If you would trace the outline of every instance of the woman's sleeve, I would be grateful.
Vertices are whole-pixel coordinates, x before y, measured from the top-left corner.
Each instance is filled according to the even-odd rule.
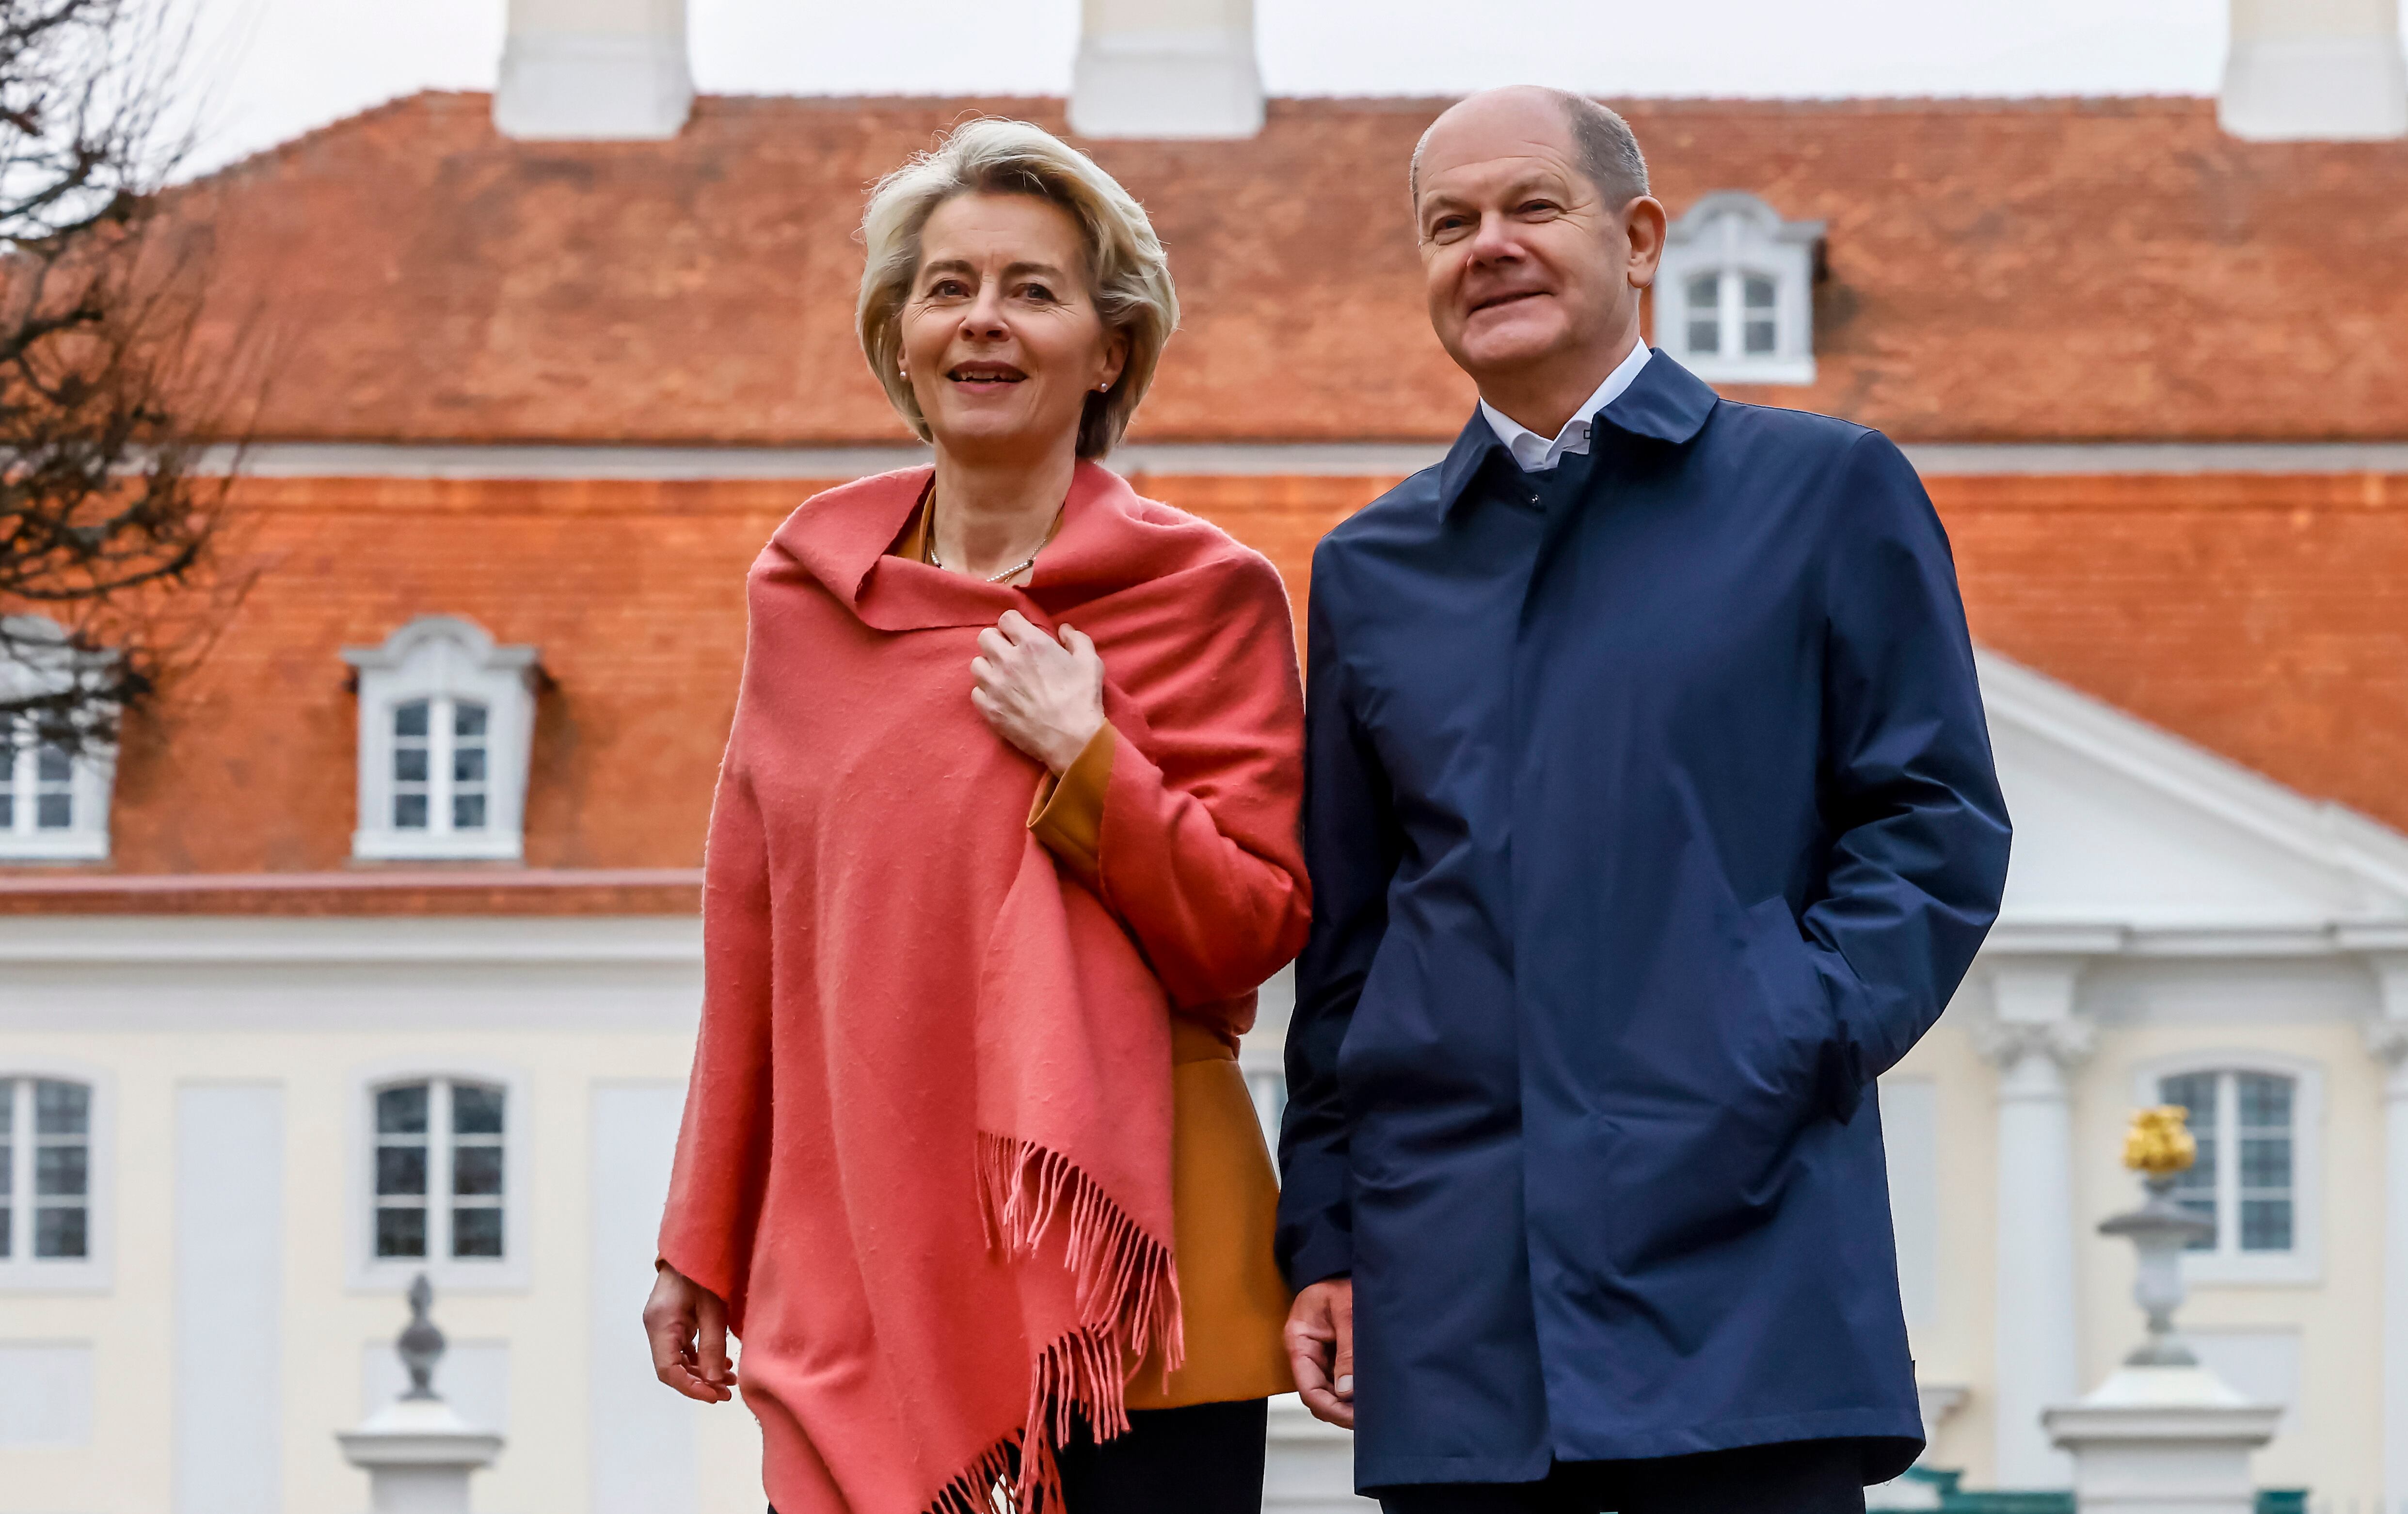
[[[1268,563],[1251,557],[1193,607],[1203,643],[1186,650],[1151,720],[1126,709],[1102,728],[1062,778],[1040,795],[1030,827],[1067,870],[1092,890],[1133,935],[1176,1005],[1191,1009],[1246,995],[1296,956],[1311,921],[1297,829],[1302,780],[1302,694],[1284,590]]]
[[[729,1304],[731,1326],[740,1333],[743,1293],[767,1176],[769,1145],[772,950],[767,854],[759,810],[732,740],[714,800],[706,850],[703,890],[704,998],[689,1087],[659,1243],[660,1258]]]

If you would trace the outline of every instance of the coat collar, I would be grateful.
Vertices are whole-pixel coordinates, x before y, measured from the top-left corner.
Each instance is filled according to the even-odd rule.
[[[888,552],[920,502],[934,469],[925,465],[865,478],[814,497],[787,519],[771,539],[776,547],[865,624],[883,632],[992,624],[1006,611],[1017,608],[1043,625],[1048,606],[1080,604],[1161,574],[1182,560],[1162,529],[1140,522],[1141,503],[1125,480],[1099,464],[1082,460],[1074,471],[1059,531],[1040,554],[1025,586],[991,585]]]
[[[1702,428],[1719,398],[1713,390],[1660,350],[1651,349],[1651,357],[1627,389],[1598,413],[1598,420],[1627,433],[1677,446],[1688,443]],[[1485,417],[1476,409],[1439,468],[1440,512],[1452,512],[1493,450],[1506,466],[1515,465]]]

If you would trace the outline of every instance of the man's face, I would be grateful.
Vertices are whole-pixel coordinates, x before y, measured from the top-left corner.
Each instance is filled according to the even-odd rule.
[[[1639,294],[1629,282],[1630,239],[1622,218],[1577,164],[1570,129],[1559,106],[1544,97],[1510,93],[1475,98],[1454,108],[1432,128],[1424,147],[1415,206],[1430,319],[1438,336],[1456,364],[1476,379],[1540,364],[1596,343],[1626,324]]]

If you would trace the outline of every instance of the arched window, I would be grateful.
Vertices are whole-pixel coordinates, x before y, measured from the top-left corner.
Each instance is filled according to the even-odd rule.
[[[375,1091],[375,1193],[373,1254],[380,1260],[499,1259],[506,1254],[505,1190],[506,1089],[495,1084],[449,1078],[429,1078],[384,1086]]]
[[[46,736],[31,715],[0,713],[0,860],[102,860],[109,853],[108,808],[113,778],[114,752],[102,745],[86,742],[79,751]],[[44,618],[10,617],[0,641],[0,706],[52,693],[75,683],[78,665],[94,655],[77,650],[62,629]]]
[[[2183,1207],[2215,1225],[2214,1236],[2194,1245],[2185,1264],[2198,1281],[2288,1280],[2313,1274],[2316,1266],[2316,1208],[2321,1076],[2313,1066],[2258,1053],[2220,1053],[2161,1061],[2143,1069],[2138,1095],[2146,1102],[2184,1107],[2198,1152],[2193,1166],[2177,1178],[2173,1195]]]
[[[0,1287],[83,1287],[98,1282],[103,1246],[99,1192],[104,1175],[100,1100],[95,1081],[60,1070],[13,1072],[0,1066]]]
[[[2279,1074],[2229,1070],[2187,1073],[2160,1079],[2160,1102],[2185,1107],[2199,1152],[2194,1165],[2177,1178],[2175,1192],[2181,1207],[2216,1224],[2216,1234],[2190,1248],[2227,1253],[2290,1252],[2296,1241],[2296,1079]]]
[[[423,1270],[431,1273],[438,1287],[513,1285],[523,1280],[526,1166],[524,1090],[519,1076],[501,1069],[396,1070],[389,1067],[368,1071],[355,1084],[364,1139],[358,1145],[353,1251],[364,1281],[402,1286]]]
[[[1759,198],[1738,191],[1706,196],[1670,228],[1656,284],[1656,344],[1700,377],[1712,380],[1808,384],[1814,377],[1812,322],[1812,288],[1815,248],[1823,236],[1823,222],[1787,222]]]
[[[378,649],[348,649],[343,655],[358,671],[360,701],[359,821],[353,853],[362,858],[519,858],[523,853],[522,822],[533,723],[536,653],[533,648],[498,646],[477,626],[456,619],[428,616],[404,626]]]

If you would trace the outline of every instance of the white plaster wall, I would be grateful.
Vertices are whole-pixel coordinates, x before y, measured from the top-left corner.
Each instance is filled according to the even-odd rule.
[[[88,1446],[0,1449],[0,1514],[154,1514],[172,1506],[175,1110],[179,1089],[231,1083],[275,1085],[283,1106],[280,1435],[281,1507],[312,1514],[354,1514],[367,1506],[366,1477],[344,1464],[332,1436],[360,1417],[366,1350],[396,1335],[408,1311],[394,1289],[355,1287],[348,1270],[353,1075],[362,1065],[393,1061],[503,1064],[525,1070],[528,1094],[510,1116],[512,1140],[528,1142],[527,1286],[438,1295],[435,1318],[493,1387],[504,1389],[509,1445],[473,1492],[480,1514],[566,1514],[591,1507],[588,1364],[598,1330],[588,1278],[595,1260],[587,1211],[595,1150],[589,1116],[595,1086],[683,1086],[699,979],[692,965],[658,960],[613,965],[522,963],[128,964],[0,968],[0,1065],[19,1055],[86,1063],[115,1078],[116,1281],[106,1294],[0,1294],[0,1341],[83,1341],[91,1344],[94,1396]],[[690,1480],[698,1514],[759,1514],[758,1438],[750,1414],[734,1404],[695,1409]],[[625,1333],[639,1341],[638,1308],[651,1277],[648,1253],[627,1261]]]

